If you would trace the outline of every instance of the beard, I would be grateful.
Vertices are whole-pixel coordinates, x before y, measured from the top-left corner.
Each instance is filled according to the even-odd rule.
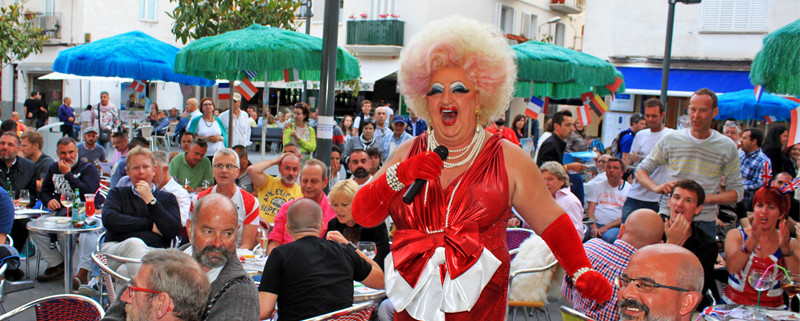
[[[224,266],[228,261],[232,259],[233,254],[226,246],[216,247],[212,245],[209,245],[202,249],[198,251],[197,248],[193,248],[193,257],[204,266],[210,268],[218,268]],[[215,256],[209,255],[213,250],[222,254],[219,256]]]
[[[366,168],[360,167],[353,171],[353,176],[360,179],[365,178],[369,176],[369,172]]]
[[[495,125],[499,127],[500,126],[504,126],[505,122],[504,120],[496,120],[495,123]]]
[[[151,318],[149,314],[151,313],[151,306],[148,300],[144,305],[142,311],[138,311],[130,304],[126,304],[125,307],[126,317],[126,321],[147,321],[154,320],[154,318]]]
[[[673,320],[673,318],[666,317],[662,316],[651,315],[649,307],[638,301],[630,299],[621,299],[618,304],[619,309],[620,321],[633,320],[629,316],[623,313],[623,308],[628,307],[638,309],[644,312],[644,321],[666,321]]]

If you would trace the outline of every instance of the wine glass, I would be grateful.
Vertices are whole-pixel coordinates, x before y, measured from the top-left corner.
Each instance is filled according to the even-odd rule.
[[[21,191],[20,189],[19,199],[19,203],[21,208],[23,208],[27,206],[30,202],[30,194],[28,190],[24,189],[22,189]]]
[[[62,206],[66,208],[67,212],[67,216],[69,216],[69,212],[75,200],[75,196],[74,193],[70,192],[66,192],[61,194],[60,198],[60,202]]]
[[[776,272],[774,268],[772,268],[770,273],[770,268],[766,269],[754,268],[750,270],[750,271],[747,277],[749,285],[758,292],[756,311],[754,311],[752,316],[754,319],[763,320],[765,316],[761,310],[760,305],[760,297],[762,292],[770,289],[777,284]]]
[[[203,180],[201,185],[203,189],[207,189],[211,187],[211,185],[210,181],[206,180]]]
[[[791,306],[792,300],[800,291],[800,274],[790,274],[789,277],[782,279],[781,286],[784,292],[786,292],[789,298],[787,306],[787,311]]]
[[[374,242],[368,241],[359,241],[357,245],[357,249],[360,251],[366,256],[371,259],[375,259],[373,258],[377,255],[376,245]]]

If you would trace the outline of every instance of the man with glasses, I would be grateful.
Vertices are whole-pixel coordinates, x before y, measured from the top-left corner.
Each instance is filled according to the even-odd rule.
[[[228,148],[224,148],[217,151],[213,158],[213,176],[216,181],[216,185],[201,192],[197,195],[193,202],[194,205],[200,199],[212,193],[219,193],[231,199],[236,207],[238,218],[238,232],[241,236],[240,242],[236,247],[246,249],[252,249],[257,242],[257,238],[259,222],[259,202],[255,197],[246,191],[238,187],[235,182],[239,174],[240,160],[237,153],[232,149]]]
[[[631,256],[638,248],[653,244],[660,243],[663,235],[663,224],[659,215],[654,211],[647,209],[639,209],[631,214],[627,223],[621,225],[618,239],[611,244],[597,238],[584,242],[584,249],[593,267],[610,280],[620,276],[626,267]],[[614,321],[619,320],[617,301],[616,288],[611,300],[603,302],[598,302],[586,298],[576,289],[570,277],[565,276],[561,289],[562,295],[570,302],[575,309],[584,313],[596,321]]]
[[[195,139],[190,146],[189,150],[174,157],[170,163],[169,174],[175,178],[180,185],[192,188],[194,192],[200,192],[205,189],[203,187],[203,182],[213,183],[214,178],[212,173],[210,160],[205,156],[208,146],[207,142],[202,139]]]
[[[210,290],[208,278],[204,274],[199,265],[191,256],[174,249],[152,251],[142,258],[142,266],[137,274],[133,277],[119,299],[125,303],[125,308],[131,320],[199,320],[201,316]]]
[[[678,245],[692,252],[701,262],[706,282],[703,287],[703,293],[710,289],[715,297],[719,298],[713,277],[714,265],[718,256],[718,247],[714,238],[704,232],[697,226],[692,224],[693,218],[701,213],[706,197],[703,187],[693,180],[681,180],[676,182],[668,200],[670,215],[665,224],[666,243]],[[704,296],[701,303],[703,307],[712,303]]]
[[[692,314],[700,301],[703,281],[703,270],[697,258],[688,250],[672,244],[656,244],[641,248],[631,256],[628,266],[623,274],[615,280],[618,291],[618,303],[620,320],[692,320]]]

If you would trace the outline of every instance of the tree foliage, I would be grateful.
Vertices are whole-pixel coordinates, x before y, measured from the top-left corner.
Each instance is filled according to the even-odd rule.
[[[294,13],[300,5],[300,1],[295,0],[171,0],[169,1],[179,3],[171,13],[167,13],[169,17],[175,20],[172,33],[184,44],[191,40],[219,34],[248,27],[254,23],[276,27],[284,29],[294,30]]]
[[[0,68],[4,67],[11,62],[23,59],[34,53],[42,53],[44,42],[48,37],[43,33],[41,28],[36,27],[33,21],[35,14],[28,12],[24,12],[21,3],[14,3],[8,6],[0,8],[0,50],[2,50],[2,57],[0,57]]]

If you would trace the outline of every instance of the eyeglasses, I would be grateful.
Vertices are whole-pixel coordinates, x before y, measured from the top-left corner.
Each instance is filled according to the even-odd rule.
[[[652,293],[657,288],[664,288],[682,292],[691,292],[691,290],[670,286],[659,284],[651,280],[642,278],[635,279],[623,274],[623,275],[614,278],[614,281],[617,286],[621,288],[626,288],[632,281],[636,286],[637,290],[642,293]]]
[[[232,164],[215,164],[212,166],[216,169],[229,169],[227,170],[237,169],[240,167]]]
[[[144,288],[134,286],[132,283],[129,283],[126,290],[127,291],[127,295],[132,297],[134,293],[132,292],[145,292],[149,293],[158,294],[164,293],[165,292]]]

